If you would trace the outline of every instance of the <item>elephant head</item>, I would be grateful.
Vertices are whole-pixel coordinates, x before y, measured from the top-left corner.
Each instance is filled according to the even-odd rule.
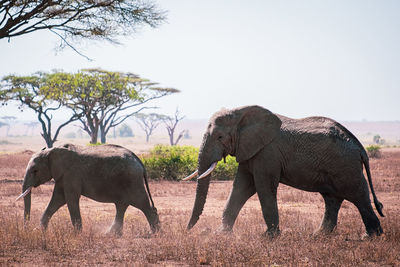
[[[198,160],[198,170],[191,175],[184,179],[187,180],[199,174],[197,187],[195,201],[191,217],[187,227],[190,230],[196,223],[203,210],[206,199],[210,181],[210,174],[215,167],[217,162],[228,155],[235,156],[237,162],[241,163],[251,158],[266,145],[270,143],[279,133],[281,124],[281,120],[274,114],[268,110],[258,106],[248,106],[230,110],[223,110],[214,114],[209,123],[201,145]]]
[[[45,183],[46,182],[51,180],[52,176],[49,163],[49,155],[52,149],[43,149],[43,150],[33,155],[28,164],[26,170],[23,183],[22,190],[23,193],[17,198],[17,200],[22,197],[24,197],[24,216],[25,220],[29,220],[30,215],[31,203],[31,189]]]

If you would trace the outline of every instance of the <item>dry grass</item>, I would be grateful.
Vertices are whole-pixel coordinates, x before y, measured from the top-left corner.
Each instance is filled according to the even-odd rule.
[[[123,237],[118,238],[104,234],[114,218],[114,205],[95,202],[82,196],[80,205],[83,221],[83,231],[80,235],[73,232],[67,209],[63,207],[55,214],[50,223],[48,231],[44,233],[39,229],[39,219],[50,198],[53,185],[47,184],[33,190],[32,201],[32,218],[28,225],[23,226],[23,202],[15,202],[15,197],[21,192],[21,184],[17,182],[3,182],[6,180],[21,180],[29,156],[18,154],[0,155],[0,204],[0,265],[59,265],[156,266],[187,266],[198,265],[229,266],[233,265],[251,266],[400,266],[400,150],[384,150],[381,158],[371,160],[373,179],[379,200],[383,202],[385,217],[381,221],[385,234],[380,237],[365,241],[360,241],[364,228],[359,214],[352,204],[345,202],[339,214],[339,223],[335,233],[328,237],[315,237],[311,234],[319,225],[324,209],[322,198],[318,194],[305,192],[281,185],[278,190],[281,227],[281,236],[273,240],[262,236],[265,227],[257,197],[252,197],[242,210],[235,225],[233,234],[220,235],[214,232],[219,225],[223,208],[231,187],[231,182],[216,182],[211,184],[207,204],[198,224],[189,233],[185,229],[191,211],[196,183],[161,182],[151,182],[150,187],[162,222],[162,231],[155,235],[149,235],[149,227],[142,213],[132,207],[127,210]]]

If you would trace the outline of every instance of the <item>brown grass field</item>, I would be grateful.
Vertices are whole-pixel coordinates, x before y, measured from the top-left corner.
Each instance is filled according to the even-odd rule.
[[[214,233],[220,223],[223,209],[231,187],[231,182],[216,182],[212,183],[204,212],[196,226],[189,232],[185,230],[193,204],[196,184],[192,182],[150,182],[150,187],[162,224],[162,231],[154,235],[149,234],[149,227],[143,213],[130,206],[125,217],[124,233],[121,238],[105,235],[106,231],[113,221],[115,209],[113,204],[99,203],[83,197],[80,203],[83,222],[83,231],[79,234],[74,233],[66,206],[62,207],[52,218],[47,232],[42,232],[39,226],[40,217],[50,199],[53,183],[45,184],[33,190],[32,199],[32,211],[30,223],[24,226],[23,219],[23,201],[15,202],[15,198],[21,193],[21,184],[25,168],[30,156],[28,152],[0,154],[0,266],[51,266],[55,265],[90,266],[96,265],[113,266],[193,266],[200,265],[225,266],[400,266],[400,149],[385,149],[380,159],[370,159],[374,185],[379,199],[384,205],[385,218],[380,218],[385,234],[382,236],[367,240],[361,240],[364,229],[359,213],[351,203],[344,202],[339,214],[339,222],[335,233],[329,236],[312,236],[313,231],[317,229],[322,218],[324,207],[322,197],[316,193],[309,193],[281,185],[278,190],[281,235],[273,240],[262,236],[266,228],[257,197],[253,196],[242,209],[237,220],[232,234],[220,234]]]

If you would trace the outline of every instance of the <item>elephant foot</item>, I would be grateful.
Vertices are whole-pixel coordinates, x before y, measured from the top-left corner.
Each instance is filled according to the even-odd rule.
[[[265,237],[269,237],[267,238],[273,239],[279,236],[280,234],[280,232],[279,228],[277,229],[273,229],[271,230],[269,229],[261,236]]]
[[[122,235],[122,228],[120,227],[116,227],[114,224],[106,233],[106,235],[118,237],[121,237]]]
[[[41,222],[40,227],[40,228],[43,232],[47,232],[46,231],[48,227],[48,225],[46,224],[42,224]]]
[[[214,231],[214,234],[219,235],[225,235],[232,234],[233,232],[232,227],[228,227],[223,225],[222,224],[219,228]]]
[[[333,235],[334,231],[335,228],[331,229],[329,229],[319,228],[319,229],[315,231],[312,235],[312,237],[327,237]]]
[[[361,236],[361,239],[364,241],[371,240],[382,235],[383,234],[383,230],[380,225],[378,228],[373,231],[368,231]]]
[[[373,240],[377,238],[379,238],[380,235],[375,234],[371,234],[365,233],[361,236],[361,240],[364,241],[369,241]]]

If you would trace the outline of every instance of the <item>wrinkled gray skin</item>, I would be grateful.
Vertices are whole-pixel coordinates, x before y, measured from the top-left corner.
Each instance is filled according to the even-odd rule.
[[[116,216],[109,232],[118,235],[122,235],[124,213],[130,204],[141,210],[146,217],[153,232],[159,230],[159,218],[149,191],[145,169],[139,158],[132,152],[122,147],[114,145],[83,147],[67,144],[62,146],[43,150],[33,155],[27,167],[23,185],[23,192],[30,186],[36,187],[54,178],[55,184],[52,197],[41,219],[41,225],[45,230],[53,214],[63,205],[67,204],[73,226],[76,230],[80,231],[82,226],[79,205],[79,200],[81,195],[100,202],[114,203],[116,207]],[[29,220],[31,204],[31,192],[24,199],[25,208],[24,213],[25,220]]]
[[[338,211],[344,199],[353,203],[359,210],[368,235],[379,235],[383,232],[379,221],[372,208],[370,201],[368,184],[363,174],[363,165],[365,166],[376,209],[382,217],[382,204],[378,202],[373,189],[370,173],[368,157],[363,147],[353,134],[340,124],[330,119],[322,117],[312,117],[301,119],[292,119],[273,113],[259,106],[249,106],[230,110],[223,110],[217,113],[211,118],[200,149],[198,165],[199,176],[205,172],[213,162],[217,162],[227,155],[235,156],[239,164],[237,174],[227,203],[224,210],[220,231],[231,231],[240,210],[247,200],[256,193],[259,198],[264,218],[267,225],[267,235],[272,236],[279,234],[279,220],[277,202],[277,192],[278,184],[282,183],[302,190],[320,193],[325,201],[325,213],[319,229],[316,233],[329,233],[333,231],[337,223]],[[195,201],[191,218],[188,224],[188,230],[196,224],[203,210],[208,190],[211,175],[198,181]]]

